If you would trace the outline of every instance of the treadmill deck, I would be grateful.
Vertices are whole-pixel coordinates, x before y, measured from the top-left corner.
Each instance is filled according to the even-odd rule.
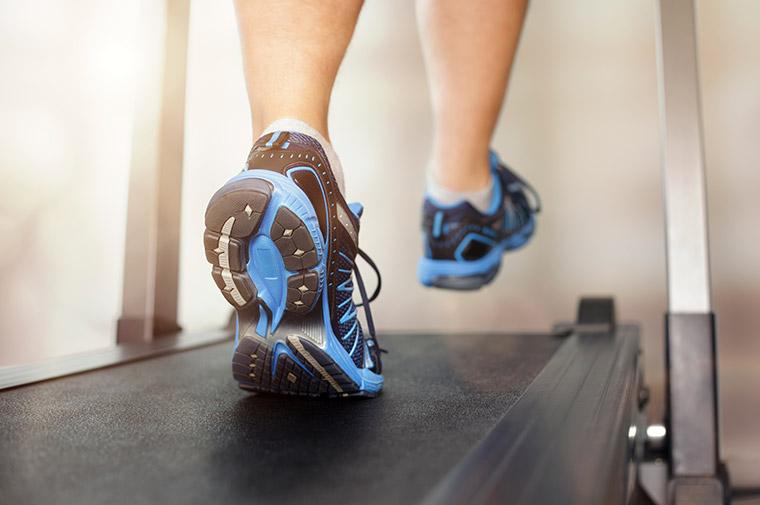
[[[380,337],[391,353],[384,357],[385,390],[377,399],[316,399],[253,395],[237,388],[229,370],[232,346],[229,342],[0,392],[0,493],[5,503],[80,503],[203,503],[353,503],[412,503],[420,501],[489,431],[522,394],[562,342],[549,334],[495,335],[390,335]]]

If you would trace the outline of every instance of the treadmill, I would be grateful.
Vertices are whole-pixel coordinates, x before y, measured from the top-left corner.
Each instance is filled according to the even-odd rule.
[[[659,0],[658,56],[662,115],[669,300],[666,314],[667,414],[660,424],[646,425],[647,389],[644,385],[638,326],[618,323],[612,297],[582,297],[575,321],[561,322],[542,334],[384,334],[381,340],[392,352],[385,358],[386,388],[378,399],[320,399],[251,394],[237,389],[229,371],[231,329],[184,333],[177,324],[177,300],[182,133],[188,3],[169,1],[163,63],[152,57],[154,82],[138,91],[144,107],[135,130],[136,153],[130,178],[123,311],[114,348],[32,364],[0,368],[0,504],[304,503],[425,504],[719,504],[730,502],[729,474],[719,460],[714,318],[710,303],[705,192],[697,74],[693,0]]]

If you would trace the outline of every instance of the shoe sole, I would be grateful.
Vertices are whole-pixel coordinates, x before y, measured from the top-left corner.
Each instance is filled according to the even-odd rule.
[[[231,180],[212,196],[205,214],[204,248],[207,259],[212,266],[212,276],[221,293],[237,312],[236,344],[232,364],[232,371],[241,388],[256,392],[311,396],[375,396],[378,392],[364,390],[338,365],[329,352],[331,347],[327,343],[331,332],[326,332],[320,304],[323,285],[325,248],[315,212],[305,194],[283,175],[253,170]]]

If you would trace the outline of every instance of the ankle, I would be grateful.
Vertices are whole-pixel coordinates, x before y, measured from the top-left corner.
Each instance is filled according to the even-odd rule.
[[[491,173],[486,184],[477,189],[471,190],[454,190],[438,183],[431,173],[428,177],[426,192],[428,198],[432,199],[436,204],[447,206],[454,205],[464,201],[468,202],[481,213],[489,213],[492,206],[494,191],[494,177]]]
[[[252,115],[253,119],[252,130],[254,142],[263,135],[273,131],[272,125],[275,125],[275,129],[285,130],[276,125],[283,123],[287,125],[292,123],[309,130],[309,132],[303,131],[300,132],[316,138],[315,131],[319,136],[318,140],[321,142],[325,141],[329,143],[330,139],[327,123],[326,111],[322,112],[318,111],[310,111],[300,107],[293,108],[289,107],[279,107],[277,115],[267,111],[263,111],[257,115]],[[287,112],[292,109],[298,110],[298,112]]]
[[[462,192],[478,191],[491,186],[491,173],[488,153],[487,154],[476,158],[460,156],[439,157],[431,162],[429,176],[438,185],[451,191]]]

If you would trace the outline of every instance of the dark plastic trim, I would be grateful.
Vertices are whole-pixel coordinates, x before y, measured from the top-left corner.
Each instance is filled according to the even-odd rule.
[[[443,479],[426,499],[426,504],[476,504],[499,503],[522,504],[551,503],[592,505],[597,504],[626,503],[634,488],[633,440],[629,432],[638,420],[638,395],[641,377],[638,327],[621,324],[613,333],[583,333],[576,330],[564,343],[518,401],[473,451]]]

